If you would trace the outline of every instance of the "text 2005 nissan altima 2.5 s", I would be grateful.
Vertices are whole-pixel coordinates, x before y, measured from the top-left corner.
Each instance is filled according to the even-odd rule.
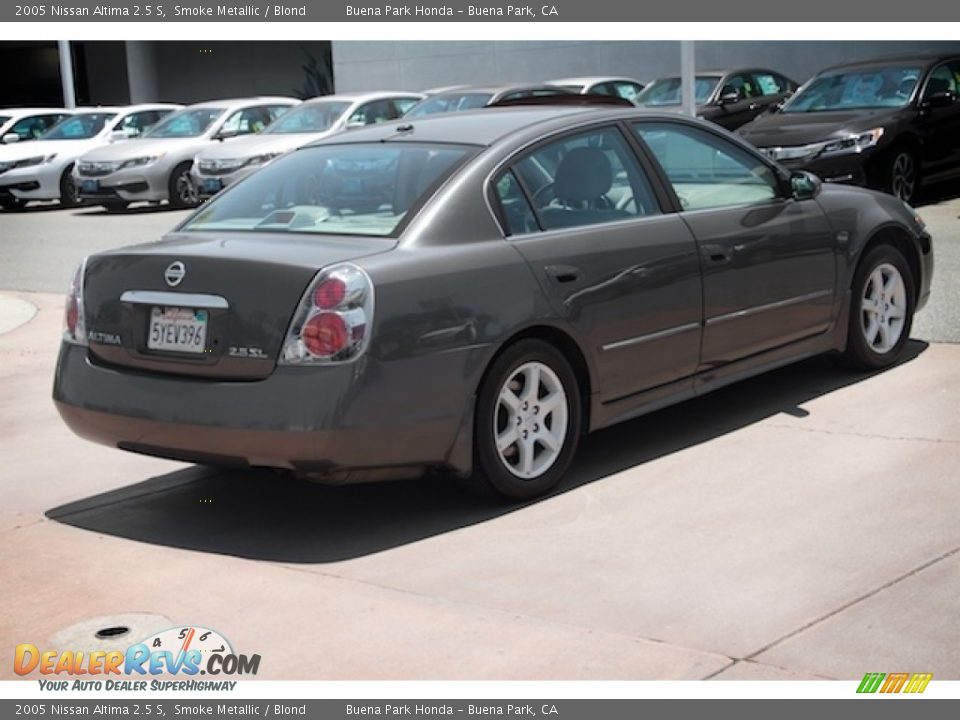
[[[413,476],[431,469],[471,478],[511,499],[535,496],[555,487],[568,467],[581,435],[813,354],[835,351],[860,369],[891,365],[905,348],[914,312],[927,301],[933,264],[931,241],[920,218],[899,199],[859,188],[821,185],[812,174],[789,173],[722,129],[699,121],[631,109],[568,107],[502,108],[405,120],[353,131],[295,151],[225,191],[159,242],[95,254],[79,268],[70,292],[53,396],[64,419],[80,436],[127,450],[200,463],[284,468],[325,482],[348,482]]]

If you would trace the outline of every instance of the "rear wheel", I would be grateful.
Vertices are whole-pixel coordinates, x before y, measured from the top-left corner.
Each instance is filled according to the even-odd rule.
[[[847,346],[843,358],[849,366],[867,370],[883,368],[896,362],[910,336],[915,302],[914,280],[906,260],[896,247],[880,245],[870,250],[862,259],[857,269],[853,284]]]
[[[79,195],[79,188],[72,174],[72,164],[63,173],[60,180],[60,201],[61,205],[71,207],[79,205],[81,202]]]
[[[191,163],[187,162],[177,166],[171,174],[168,185],[168,195],[171,206],[178,208],[184,208],[193,207],[199,204],[199,200],[197,191],[190,176]]]
[[[578,384],[570,364],[556,348],[540,340],[523,340],[508,348],[493,364],[479,394],[474,428],[476,464],[489,488],[501,496],[513,499],[531,498],[546,493],[560,481],[573,458],[581,431],[582,413]]]

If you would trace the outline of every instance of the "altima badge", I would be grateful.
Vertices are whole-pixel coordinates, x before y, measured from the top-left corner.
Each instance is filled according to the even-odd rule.
[[[175,261],[165,270],[164,277],[168,285],[172,287],[175,287],[181,283],[185,276],[186,272],[184,263],[180,261]]]

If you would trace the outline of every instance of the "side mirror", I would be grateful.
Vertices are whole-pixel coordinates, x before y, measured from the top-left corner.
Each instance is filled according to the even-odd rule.
[[[351,118],[346,122],[345,129],[354,129],[363,127],[367,126],[364,120],[359,118]]]
[[[126,131],[122,130],[115,130],[110,133],[108,139],[110,143],[128,139],[129,137]]]
[[[9,133],[2,136],[2,144],[8,144],[12,143],[19,142],[21,138],[17,133]]]
[[[718,100],[718,104],[722,106],[735,103],[741,101],[741,93],[737,90],[731,90],[721,94]]]
[[[215,139],[222,141],[231,138],[236,137],[239,133],[237,129],[230,129],[228,130],[221,130],[215,135]]]
[[[820,193],[822,186],[822,181],[815,175],[807,171],[794,171],[790,177],[790,183],[791,193],[794,199],[799,200],[806,200],[815,198]]]
[[[923,106],[926,108],[940,108],[953,105],[957,99],[953,93],[948,91],[944,91],[942,92],[937,92],[927,96],[923,102]]]

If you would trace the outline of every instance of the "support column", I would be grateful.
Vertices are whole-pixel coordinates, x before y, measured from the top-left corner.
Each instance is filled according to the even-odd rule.
[[[63,100],[63,106],[66,108],[76,108],[76,99],[72,51],[71,45],[69,41],[60,40],[58,43],[58,50]]]
[[[695,68],[694,41],[681,41],[681,76],[682,108],[684,113],[692,117],[696,117],[695,82]]]
[[[130,102],[132,104],[161,101],[158,84],[155,63],[155,54],[151,43],[140,41],[127,41],[125,44]]]

